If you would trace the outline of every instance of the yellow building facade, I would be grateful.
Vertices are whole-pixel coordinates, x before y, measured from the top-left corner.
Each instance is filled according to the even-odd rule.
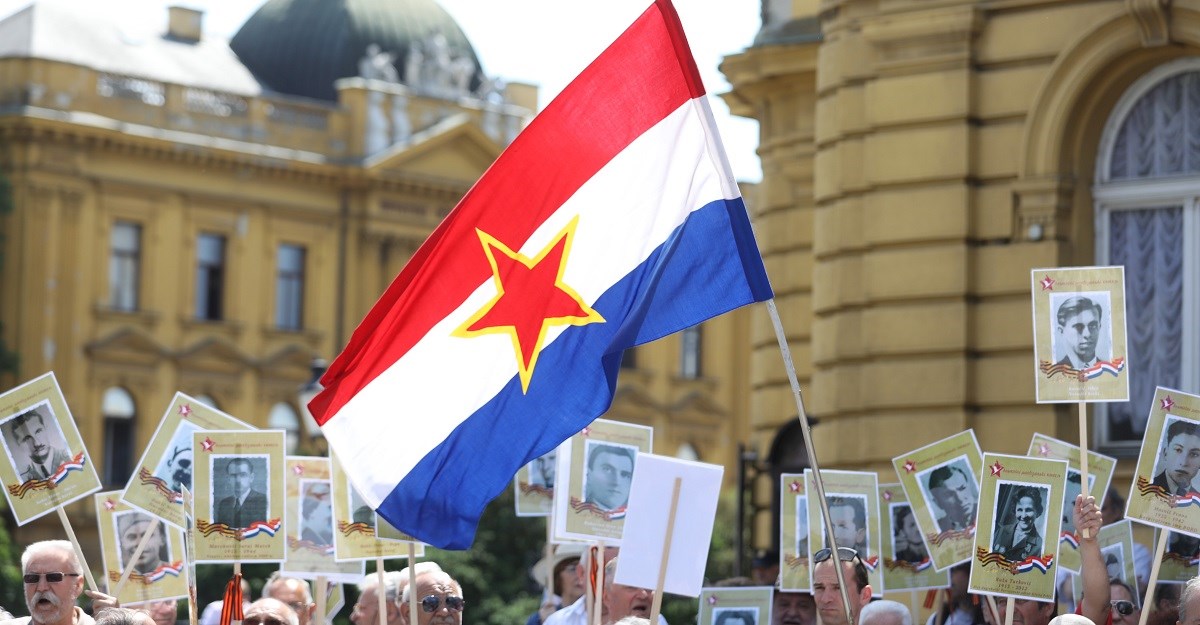
[[[324,447],[305,422],[297,391],[312,378],[313,359],[331,359],[417,247],[536,112],[536,87],[489,78],[457,25],[431,0],[372,2],[371,32],[358,31],[342,16],[289,12],[287,2],[268,2],[229,43],[203,32],[200,12],[173,7],[157,33],[131,33],[101,6],[40,0],[0,22],[0,172],[9,184],[12,211],[0,216],[3,249],[0,267],[0,320],[4,342],[17,355],[17,370],[0,374],[4,389],[54,370],[102,480],[111,488],[122,488],[174,393],[183,391],[256,426],[288,428],[299,452],[322,453]],[[749,368],[748,317],[733,314],[630,353],[610,418],[655,426],[657,451],[732,464],[737,442],[749,434],[740,409],[748,403],[748,386],[730,381]],[[88,559],[99,558],[90,500],[70,507]],[[35,522],[16,531],[18,543],[63,535],[56,520]],[[315,58],[310,41],[337,35],[347,44]],[[437,25],[437,32],[405,30],[406,24]]]
[[[1200,2],[1012,0],[916,2],[909,0],[763,0],[764,25],[753,46],[724,60],[722,69],[734,87],[724,97],[735,113],[760,121],[763,180],[749,201],[805,394],[807,410],[821,419],[813,437],[821,466],[878,470],[882,481],[894,481],[891,457],[971,427],[984,450],[1023,455],[1034,431],[1078,442],[1076,406],[1035,404],[1030,299],[1031,268],[1125,264],[1129,311],[1131,402],[1089,407],[1092,448],[1123,458],[1113,485],[1126,493],[1155,384],[1200,393],[1200,241],[1194,112],[1200,85]],[[752,319],[750,417],[755,444],[762,450],[796,413],[769,322]],[[769,513],[759,510],[755,542],[770,546]],[[759,485],[760,504],[777,487]]]

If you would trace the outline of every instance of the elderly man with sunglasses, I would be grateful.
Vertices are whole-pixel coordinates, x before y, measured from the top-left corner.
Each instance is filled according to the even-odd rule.
[[[465,606],[461,585],[443,570],[417,572],[412,585],[403,589],[400,605],[401,620],[404,625],[410,625],[410,611],[408,607],[411,593],[415,592],[418,609],[418,625],[461,625]]]
[[[823,625],[849,625],[831,549],[826,548],[814,553],[814,565],[812,581],[813,596]],[[838,554],[848,592],[850,615],[854,623],[858,623],[861,609],[871,600],[872,590],[868,581],[868,572],[857,551],[851,548],[839,547]]]
[[[61,540],[33,542],[23,552],[21,560],[24,584],[24,595],[30,616],[0,621],[0,625],[94,625],[94,620],[74,604],[83,591],[84,583],[81,565],[70,542]],[[117,607],[116,599],[100,592],[86,591],[93,601],[93,608],[96,613],[108,608]]]

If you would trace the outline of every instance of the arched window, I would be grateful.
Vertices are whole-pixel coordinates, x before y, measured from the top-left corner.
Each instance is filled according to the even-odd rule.
[[[108,487],[124,486],[130,477],[135,459],[135,433],[134,429],[136,413],[135,403],[129,392],[119,387],[111,387],[104,391],[102,399],[102,413],[104,421],[102,472],[103,483]]]
[[[268,415],[268,428],[286,430],[286,454],[294,454],[299,442],[299,420],[295,409],[290,405],[284,402],[274,404]]]
[[[1130,376],[1130,402],[1100,405],[1100,433],[1103,445],[1134,448],[1140,445],[1155,387],[1164,386],[1195,393],[1200,391],[1200,58],[1188,58],[1158,67],[1129,88],[1110,116],[1102,137],[1093,193],[1096,203],[1096,260],[1098,265],[1123,265],[1125,272],[1128,357]]]

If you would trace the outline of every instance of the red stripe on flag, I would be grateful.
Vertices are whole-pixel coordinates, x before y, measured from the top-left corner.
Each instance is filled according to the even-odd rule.
[[[369,312],[321,380],[326,389],[308,404],[317,422],[322,425],[362,389],[396,361],[492,274],[474,230],[478,227],[516,249],[585,182],[636,139],[688,100],[704,92],[675,11],[667,0],[658,0],[589,66],[520,134],[424,243]],[[546,161],[560,164],[554,170],[544,170]]]

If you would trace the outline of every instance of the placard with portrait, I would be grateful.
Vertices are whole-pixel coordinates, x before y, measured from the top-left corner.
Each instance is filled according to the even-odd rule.
[[[1034,269],[1031,273],[1033,324],[1034,332],[1036,396],[1038,403],[1129,401],[1129,373],[1127,360],[1124,267],[1077,267]]]
[[[984,594],[1003,595],[1040,601],[1053,601],[1058,567],[1058,551],[1064,491],[1068,464],[1064,460],[986,453],[984,457],[985,467],[981,477],[979,517],[971,566],[970,591]]]
[[[1097,539],[1106,568],[1108,578],[1121,580],[1134,589],[1138,588],[1135,566],[1134,546],[1131,521],[1124,519],[1118,522],[1103,526],[1098,534]],[[1138,593],[1134,591],[1132,599],[1136,606],[1139,601]]]
[[[884,589],[881,551],[881,531],[877,474],[873,472],[821,470],[820,474],[822,479],[836,546],[854,549],[866,567],[874,596],[881,596]],[[816,472],[805,470],[806,490],[810,495],[808,503],[809,551],[809,575],[811,580],[813,573],[813,556],[822,549],[829,547],[822,511],[817,495]]]
[[[517,517],[526,517],[549,516],[553,503],[554,486],[557,467],[557,447],[521,467],[514,477],[514,500]]]
[[[331,453],[335,559],[340,562],[408,557],[408,544],[416,542],[416,556],[423,556],[424,545],[389,525],[379,517],[353,485],[335,454]],[[383,539],[380,535],[380,530],[388,531],[395,538]]]
[[[809,560],[808,501],[804,473],[783,473],[781,477],[780,506],[780,539],[780,582],[782,590],[810,592],[811,588],[811,581],[809,573]]]
[[[123,604],[163,599],[177,599],[187,597],[184,544],[182,531],[166,524],[157,518],[135,509],[120,501],[120,491],[99,492],[93,495],[105,577],[110,591],[115,588],[126,568],[132,566],[132,570],[117,599]],[[141,554],[134,560],[136,549],[147,533],[152,533]]]
[[[772,619],[773,587],[754,587],[709,587],[701,589],[697,625],[771,625]]]
[[[881,513],[881,551],[883,555],[883,579],[885,592],[947,587],[950,582],[948,571],[939,572],[934,566],[920,526],[916,521],[915,513],[902,488],[898,483],[879,485],[879,506]]]
[[[1168,531],[1167,544],[1160,562],[1158,583],[1186,583],[1200,574],[1200,537],[1185,533],[1167,530],[1157,529],[1156,532]]]
[[[100,480],[53,372],[49,372],[0,395],[0,442],[3,446],[6,461],[0,461],[0,477],[9,506],[18,524],[23,525],[69,503],[85,497],[101,489]]]
[[[335,558],[332,471],[330,460],[325,457],[285,456],[285,523],[287,545],[281,571],[287,575],[304,579],[315,579],[322,575],[332,582],[345,582],[356,583],[361,580],[364,570],[363,562],[337,562]]]
[[[199,455],[193,447],[193,434],[198,431],[215,430],[254,430],[252,426],[185,394],[177,392],[166,409],[122,493],[122,499],[125,503],[164,520],[177,528],[184,529],[182,506],[182,488],[187,487],[197,494],[192,482],[196,468],[195,460]]]
[[[1073,510],[1075,499],[1082,491],[1082,479],[1079,446],[1038,433],[1034,433],[1027,455],[1033,457],[1061,459],[1068,462],[1066,485],[1063,497],[1061,528],[1059,540],[1059,565],[1065,570],[1078,574],[1081,565],[1078,544],[1080,538],[1074,525]],[[1117,459],[1088,450],[1088,493],[1096,499],[1097,504],[1101,506],[1116,466]]]
[[[1151,404],[1146,429],[1133,478],[1133,486],[1126,504],[1126,516],[1154,526],[1200,536],[1200,479],[1196,476],[1200,469],[1200,397],[1167,388],[1157,387]]]
[[[222,431],[194,431],[191,438],[197,459],[193,481],[195,525],[193,532],[197,562],[279,562],[285,559],[286,538],[283,526],[285,499],[284,477],[286,432],[282,430],[263,430],[247,431],[226,430]]]
[[[604,540],[607,545],[619,545],[623,531],[633,473],[639,453],[652,453],[653,428],[603,419],[597,419],[582,431],[563,442],[558,449],[556,474],[567,479],[559,483],[566,488],[555,488],[553,540],[558,541]]]
[[[978,513],[979,489],[979,476],[982,469],[982,455],[973,430],[967,430],[893,458],[893,465],[923,535],[935,569],[942,571],[971,558]]]

